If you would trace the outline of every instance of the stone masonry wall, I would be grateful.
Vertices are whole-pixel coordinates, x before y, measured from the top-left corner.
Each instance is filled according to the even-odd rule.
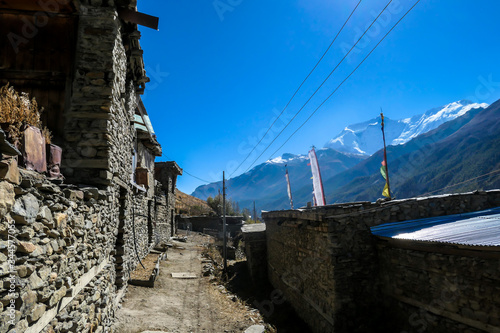
[[[267,254],[266,237],[265,224],[254,224],[250,225],[246,225],[241,228],[245,247],[245,252],[248,269],[254,285],[262,285],[267,279]]]
[[[0,299],[1,321],[0,332],[39,332],[45,327],[44,332],[92,332],[102,331],[115,310],[115,304],[112,300],[115,294],[115,271],[111,253],[114,248],[115,240],[116,219],[112,218],[112,207],[118,203],[118,199],[112,192],[90,187],[78,188],[70,185],[64,188],[53,185],[38,174],[23,172],[23,180],[21,184],[8,186],[6,182],[0,182],[5,187],[10,188],[4,202],[8,209],[1,217],[1,264]],[[9,324],[12,318],[16,328]],[[15,262],[7,262],[8,258]],[[12,288],[15,292],[10,294]]]
[[[0,332],[27,332],[100,332],[109,325],[119,300],[117,293],[126,287],[130,274],[158,241],[168,239],[170,226],[166,226],[164,231],[156,223],[165,218],[161,212],[166,210],[164,195],[158,198],[156,215],[154,200],[143,193],[115,185],[104,190],[93,187],[72,185],[56,186],[37,173],[22,171],[22,181],[20,185],[0,181],[0,316],[2,320]],[[14,325],[9,324],[12,312]],[[11,288],[16,291],[10,294]]]
[[[116,111],[120,96],[125,90],[124,77],[127,69],[114,64],[124,62],[119,59],[120,52],[115,51],[118,47],[116,43],[119,36],[119,25],[117,20],[116,11],[111,8],[104,8],[81,5],[82,14],[79,19],[78,24],[75,66],[75,76],[72,86],[72,96],[69,110],[65,113],[66,121],[64,131],[65,132],[63,149],[64,153],[62,167],[63,173],[69,182],[80,182],[109,185],[111,180],[110,167],[111,139],[113,126],[111,111]],[[119,94],[115,98],[112,94]]]
[[[428,244],[421,250],[400,248],[381,240],[376,243],[380,269],[380,281],[387,309],[394,309],[391,313],[392,322],[397,322],[398,332],[403,329],[408,332],[434,332],[438,333],[457,332],[500,332],[500,252],[487,251],[477,254],[480,250],[475,247],[461,247],[462,250],[451,250],[449,245]],[[463,250],[467,248],[476,253],[472,254]]]
[[[376,332],[384,329],[391,332],[391,322],[382,306],[381,285],[377,278],[379,270],[375,239],[370,232],[370,227],[384,223],[469,212],[500,206],[500,191],[492,191],[440,196],[417,199],[398,200],[380,203],[358,203],[329,206],[298,211],[267,212],[263,214],[266,224],[269,278],[272,284],[283,292],[288,300],[302,317],[312,328],[314,332]]]
[[[170,237],[174,236],[172,233],[172,225],[173,221],[171,221],[171,210],[173,206],[169,206],[166,199],[166,195],[156,195],[156,213],[157,217],[156,224],[157,235],[156,242],[165,244],[168,242]],[[161,193],[160,191],[156,193]]]
[[[165,198],[165,203],[166,205],[159,221],[161,227],[165,231],[166,228],[170,228],[170,236],[176,235],[178,223],[175,217],[176,187],[177,176],[182,175],[182,171],[175,162],[156,162],[155,165],[154,177],[157,182],[158,180],[158,187],[155,193],[161,193]],[[167,233],[162,232],[162,236]]]
[[[167,240],[171,235],[172,212],[175,204],[175,192],[167,193],[155,190],[153,165],[150,165],[150,186],[145,194],[130,184],[134,149],[135,130],[131,124],[137,104],[135,83],[130,76],[130,64],[127,59],[127,47],[123,44],[122,35],[127,26],[122,24],[112,1],[83,1],[78,4],[78,13],[73,81],[67,88],[72,92],[65,113],[62,171],[68,185],[55,185],[36,173],[22,171],[22,183],[0,181],[0,332],[104,332],[109,326],[114,312],[125,290],[131,272],[158,241]]]
[[[137,104],[134,83],[127,79],[127,57],[121,35],[121,23],[114,8],[82,6],[78,26],[75,68],[75,78],[73,82],[70,108],[66,114],[65,132],[64,157],[62,166],[63,172],[69,182],[81,182],[99,185],[110,185],[114,176],[125,182],[130,181],[135,130],[131,124]]]

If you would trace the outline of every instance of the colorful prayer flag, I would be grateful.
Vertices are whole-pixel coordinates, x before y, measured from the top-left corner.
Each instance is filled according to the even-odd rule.
[[[381,128],[383,136],[384,152],[384,158],[381,164],[382,164],[380,171],[384,179],[386,180],[382,195],[390,199],[391,199],[391,193],[390,189],[388,173],[387,156],[386,145],[384,127],[384,116],[382,112],[381,111],[380,117],[381,115]]]

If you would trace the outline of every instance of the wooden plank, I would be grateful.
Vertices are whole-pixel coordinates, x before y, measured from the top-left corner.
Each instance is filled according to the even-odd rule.
[[[187,272],[182,272],[180,273],[171,273],[172,277],[172,278],[179,279],[195,279],[197,278],[196,274]]]

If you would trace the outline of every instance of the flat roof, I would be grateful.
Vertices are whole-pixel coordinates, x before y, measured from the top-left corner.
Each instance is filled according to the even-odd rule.
[[[500,207],[490,209],[476,212],[451,215],[384,224],[370,228],[373,235],[381,237],[396,239],[433,242],[468,245],[471,246],[500,246]]]

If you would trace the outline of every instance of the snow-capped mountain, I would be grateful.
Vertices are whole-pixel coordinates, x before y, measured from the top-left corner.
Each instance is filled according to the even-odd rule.
[[[308,165],[309,159],[307,155],[296,155],[287,153],[279,157],[267,161],[256,166],[247,172],[243,174],[228,180],[226,184],[230,190],[230,195],[231,199],[239,202],[241,207],[250,207],[254,200],[258,201],[258,206],[263,209],[276,208],[268,204],[286,194],[285,165],[287,165],[292,186],[293,191],[308,185],[311,193],[312,191],[311,174],[311,167]],[[317,149],[316,153],[321,167],[322,176],[326,179],[350,168],[366,158],[364,155],[343,153],[327,148]],[[221,187],[221,182],[199,186],[192,195],[205,201],[210,196],[215,196]],[[282,204],[279,208],[286,208],[286,204]]]
[[[386,141],[388,145],[398,145],[403,144],[420,135],[436,128],[442,124],[463,115],[472,109],[485,109],[489,105],[485,103],[473,103],[470,101],[462,100],[460,101],[451,103],[444,106],[432,109],[427,111],[423,114],[414,116],[410,118],[395,120],[385,117],[385,127]],[[354,153],[367,155],[371,155],[380,149],[382,145],[382,135],[380,127],[381,120],[380,116],[365,122],[348,126],[337,136],[328,142],[325,147],[348,153]]]

